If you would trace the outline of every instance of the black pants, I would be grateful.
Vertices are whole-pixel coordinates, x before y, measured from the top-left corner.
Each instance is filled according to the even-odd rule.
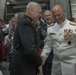
[[[43,67],[43,74],[46,75],[51,75],[51,69],[52,63],[47,63],[47,61]]]

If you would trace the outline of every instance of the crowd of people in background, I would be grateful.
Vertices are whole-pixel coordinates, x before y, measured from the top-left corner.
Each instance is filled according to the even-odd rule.
[[[57,42],[54,41],[55,39],[56,41],[56,37],[57,36],[53,37],[57,31],[55,32],[54,32],[55,30],[51,32],[50,30],[52,30],[52,27],[58,23],[58,24],[62,24],[66,18],[64,14],[65,14],[64,8],[60,4],[54,7],[53,10],[45,10],[42,14],[41,5],[35,2],[29,2],[29,3],[26,8],[26,11],[24,12],[19,12],[14,15],[11,19],[12,20],[5,19],[4,22],[1,18],[0,21],[0,71],[5,68],[1,65],[5,58],[6,60],[6,62],[10,64],[9,65],[10,75],[42,75],[67,75],[65,74],[69,75],[68,71],[72,70],[70,69],[66,72],[60,73],[62,71],[60,71],[61,69],[57,65],[58,62],[57,62],[59,58],[56,58],[58,53],[56,53],[55,48],[57,46],[55,46]],[[73,18],[69,19],[69,20],[74,22],[70,24],[75,24],[75,23],[75,19]],[[71,48],[70,46],[71,40],[67,43],[69,47],[70,48]],[[49,34],[52,35],[52,38],[48,38],[50,37]],[[74,75],[73,71],[71,74]],[[60,17],[60,19],[57,18]],[[15,51],[17,50],[18,52]],[[76,65],[76,60],[75,62]],[[56,69],[58,68],[59,70]],[[51,71],[52,68],[52,73]],[[14,41],[14,43],[12,42]],[[54,42],[54,46],[53,43]],[[74,55],[76,56],[76,54]],[[76,57],[74,58],[76,59]],[[72,59],[71,57],[70,59]],[[53,63],[53,67],[52,65]],[[13,39],[14,37],[14,40]],[[76,46],[76,43],[75,44]],[[63,47],[62,48],[63,50]],[[76,50],[76,47],[75,48]],[[21,53],[18,53],[19,52]],[[68,60],[69,62],[69,59]],[[69,63],[70,65],[70,62]]]
[[[4,19],[4,22],[1,18],[0,21],[0,70],[3,70],[5,68],[2,66],[2,62],[5,61],[9,63],[10,63],[11,57],[11,56],[13,49],[12,50],[13,46],[13,38],[15,29],[17,25],[20,20],[24,15],[24,12],[19,12],[15,14],[11,19],[11,20],[8,21],[8,19]]]

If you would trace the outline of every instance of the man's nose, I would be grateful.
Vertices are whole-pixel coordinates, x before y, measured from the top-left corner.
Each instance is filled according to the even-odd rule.
[[[59,16],[56,16],[56,19],[59,19]]]

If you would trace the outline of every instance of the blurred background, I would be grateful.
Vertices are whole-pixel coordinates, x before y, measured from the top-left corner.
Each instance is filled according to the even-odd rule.
[[[76,10],[76,0],[0,0],[0,18],[4,20],[4,19],[8,19],[9,20],[13,17],[15,13],[24,11],[28,2],[30,1],[34,1],[39,2],[42,6],[43,11],[47,9],[50,9],[51,10],[54,5],[57,4],[62,4],[64,7],[66,11],[66,15],[68,19],[71,18],[76,18],[76,12],[75,14]]]

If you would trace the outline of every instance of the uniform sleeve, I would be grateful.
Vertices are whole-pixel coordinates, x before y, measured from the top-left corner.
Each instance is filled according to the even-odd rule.
[[[24,54],[34,63],[38,66],[40,66],[42,62],[42,60],[39,54],[38,53],[37,48],[35,42],[35,37],[34,33],[35,33],[32,27],[23,25],[20,29],[19,32],[20,40],[22,45],[24,49]]]
[[[45,61],[47,59],[49,55],[52,50],[52,38],[50,34],[47,34],[47,37],[45,39],[45,44],[43,49],[42,52],[41,56],[45,58]]]

